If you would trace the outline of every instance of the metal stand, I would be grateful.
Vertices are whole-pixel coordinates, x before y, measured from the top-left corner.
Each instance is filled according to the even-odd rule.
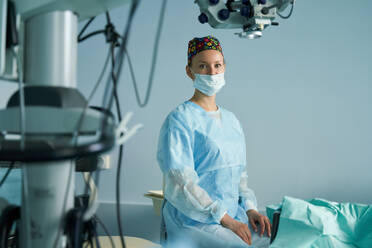
[[[21,212],[20,246],[25,248],[54,247],[58,248],[66,246],[62,231],[65,215],[69,209],[73,208],[74,203],[75,161],[57,161],[59,162],[28,163],[22,164],[23,176],[23,194]],[[27,85],[49,86],[76,87],[77,41],[77,17],[70,11],[56,11],[37,15],[25,21],[25,41],[24,80]],[[71,145],[72,137],[63,138],[59,136],[53,137],[49,136],[44,139],[57,139],[62,140]],[[31,128],[32,123],[28,122],[26,129]],[[26,118],[38,118],[38,116],[26,116]],[[33,139],[40,139],[44,137],[37,136]],[[29,141],[34,138],[26,136]],[[44,127],[38,127],[41,131]]]

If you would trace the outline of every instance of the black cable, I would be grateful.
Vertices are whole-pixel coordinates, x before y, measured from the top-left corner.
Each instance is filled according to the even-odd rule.
[[[117,78],[114,71],[112,69],[111,74],[113,85],[113,92],[115,100],[115,103],[117,111],[118,118],[119,124],[122,119],[121,110],[120,104],[117,91]],[[116,67],[115,66],[116,61],[115,60],[115,52],[114,54],[115,45],[116,44],[112,43],[110,48],[111,50],[111,58],[112,68]]]
[[[110,110],[112,105],[112,101],[114,101],[117,110],[118,122],[120,123],[122,119],[120,103],[118,95],[117,86],[117,77],[115,71],[116,63],[115,48],[117,44],[117,39],[115,31],[111,22],[110,21],[110,17],[108,12],[106,12],[107,23],[106,28],[111,28],[105,34],[111,37],[106,37],[106,40],[111,42],[110,48],[111,56],[111,66],[112,64],[110,79],[107,83],[112,83],[113,91],[112,89],[111,101],[108,109]],[[123,236],[123,232],[121,223],[120,202],[120,179],[122,160],[123,149],[123,145],[120,145],[119,150],[118,167],[116,181],[116,206],[118,225],[120,240],[123,248],[125,248],[125,242]],[[128,30],[131,25],[134,13],[135,8],[133,8],[133,1],[132,5],[127,26],[124,30]],[[104,131],[106,122],[103,118],[103,126],[102,128]],[[123,39],[123,43],[126,41]]]
[[[120,46],[119,53],[118,51],[115,57],[117,62],[114,69],[113,67],[112,69],[117,72],[115,73],[117,81],[119,82],[123,60],[125,55],[124,50],[125,50],[129,35],[135,13],[137,9],[140,0],[132,0],[128,18],[127,23],[122,36],[123,37],[122,42]],[[111,82],[112,78],[111,77],[107,79],[106,89],[104,95],[104,100],[103,104],[107,109],[111,109],[113,103],[114,97],[113,89],[111,90],[110,91],[110,86],[112,86]],[[102,123],[105,125],[106,120],[103,119]]]
[[[85,242],[87,242],[86,248],[89,243],[89,247],[95,248],[94,247],[94,240],[96,241],[96,248],[97,247],[99,247],[99,242],[97,242],[97,240],[95,240],[95,234],[94,229],[95,227],[93,218],[85,223],[85,230],[84,234],[86,235],[86,238],[84,238]],[[75,248],[74,246],[73,248]]]
[[[109,233],[108,229],[107,228],[97,215],[94,216],[94,217],[98,224],[100,224],[105,233],[109,238],[112,248],[115,248],[115,244],[112,237]]]
[[[89,243],[91,248],[95,248],[94,247],[93,237],[90,233],[89,238]]]
[[[105,30],[96,30],[98,31],[94,31],[86,35],[85,36],[78,39],[78,42],[81,42],[95,35],[100,34],[105,32]]]
[[[116,206],[117,216],[118,226],[120,238],[121,243],[123,248],[125,248],[126,247],[123,235],[124,236],[121,223],[120,204],[120,180],[122,161],[123,150],[124,146],[122,145],[121,144],[119,150],[118,165],[116,177]]]
[[[87,28],[95,18],[96,17],[91,17],[93,18],[90,18],[86,24],[84,26],[78,35],[78,40],[79,40]]]
[[[119,57],[117,67],[117,72],[115,73],[117,76],[117,80],[119,81],[121,75],[121,71],[123,67],[122,65],[124,60],[126,45],[127,47],[127,42],[128,40],[131,23],[128,29],[126,30],[122,36],[123,37],[123,41],[120,47],[119,53]],[[132,5],[131,12],[134,12],[132,13],[131,14],[132,18],[128,21],[132,22],[133,18],[134,15],[140,1],[141,0],[134,0],[133,2],[132,0]]]
[[[99,241],[97,232],[96,228],[97,226],[94,217],[87,222],[86,223],[86,228],[88,237],[87,241],[88,240],[92,248],[95,241],[96,244],[96,248],[101,248],[100,241]]]
[[[286,16],[281,15],[279,12],[277,12],[278,16],[282,18],[283,19],[288,19],[292,14],[294,7],[294,0],[293,1],[292,3],[291,1],[291,8],[289,14]]]
[[[108,90],[107,86],[112,85],[113,89],[112,89],[108,103],[108,105],[106,109],[110,110],[114,100],[115,102],[119,120],[120,123],[121,119],[121,113],[120,104],[117,91],[117,82],[118,82],[124,57],[124,50],[129,36],[129,32],[132,25],[133,18],[137,8],[139,0],[132,0],[130,11],[128,19],[123,35],[123,40],[120,47],[120,50],[116,56],[114,55],[115,42],[111,42],[112,64],[112,72],[110,78],[108,79],[108,83],[106,87],[105,96],[104,100],[107,99]],[[120,145],[119,151],[118,168],[116,182],[116,204],[118,220],[118,224],[120,236],[121,243],[123,248],[125,248],[125,242],[123,237],[123,233],[121,225],[120,210],[120,178],[122,161],[123,149],[123,145]],[[107,116],[102,119],[103,126],[102,130],[104,131],[108,118]],[[107,19],[110,25],[109,15],[107,13]],[[87,38],[92,36],[86,35]],[[118,61],[118,63],[115,62]]]
[[[9,205],[4,209],[0,215],[0,246],[1,248],[5,248],[9,247],[9,237],[13,226],[20,218],[21,213],[20,208],[19,206],[11,205]],[[17,231],[17,227],[16,225],[16,229]]]
[[[97,248],[101,248],[100,242],[99,241],[97,232],[95,228],[95,227],[92,229],[96,244],[96,246]]]
[[[117,218],[119,233],[121,244],[123,248],[125,248],[126,247],[124,238],[123,229],[121,223],[120,199],[120,183],[121,167],[122,163],[123,145],[120,145],[119,149],[119,153],[117,169],[116,180],[116,204]],[[113,92],[118,118],[119,124],[122,120],[120,104],[117,92],[117,78],[113,69],[111,75],[112,76],[113,88]],[[111,55],[112,67],[114,70],[115,66],[115,62],[116,64],[114,53],[115,46],[115,42],[113,41],[111,45],[111,50],[112,54]]]
[[[7,178],[14,167],[15,162],[14,161],[12,162],[11,163],[5,174],[1,180],[0,183],[0,187],[4,184]]]
[[[130,71],[134,88],[136,97],[137,103],[140,107],[144,107],[147,105],[150,98],[152,86],[153,86],[153,82],[155,71],[156,66],[156,62],[158,54],[159,43],[161,32],[163,25],[167,0],[163,0],[163,2],[161,8],[160,16],[155,40],[154,44],[154,48],[153,52],[151,69],[148,81],[148,86],[147,88],[144,102],[142,102],[140,98],[136,79],[135,78],[134,70],[131,61],[128,51],[124,48],[126,50],[124,50],[127,55]]]
[[[122,37],[122,42],[120,46],[120,50],[115,54],[116,61],[119,61],[119,63],[115,63],[115,67],[111,69],[115,71],[119,70],[121,66],[123,61],[124,51],[129,35],[135,13],[137,9],[140,0],[132,0],[126,25],[124,29]],[[112,82],[112,75],[107,78],[105,93],[104,91],[103,101],[102,105],[105,106],[106,109],[111,110],[114,99],[114,91]],[[101,125],[101,130],[105,131],[106,127],[108,118],[106,117],[107,118],[102,118]],[[120,74],[116,73],[113,74],[115,75],[118,83],[119,79]]]
[[[120,105],[117,93],[117,83],[119,80],[121,74],[122,66],[125,54],[126,49],[126,45],[129,35],[129,33],[135,11],[137,7],[138,1],[133,1],[131,7],[130,16],[129,14],[127,25],[124,32],[123,39],[119,52],[116,56],[118,63],[113,63],[112,68],[113,72],[110,81],[112,80],[114,84],[107,84],[112,86],[112,92],[109,99],[107,109],[111,109],[114,100],[115,101],[117,108],[118,113],[119,121],[121,121],[120,110]],[[125,244],[124,237],[121,225],[120,206],[120,178],[121,174],[123,151],[124,147],[122,144],[119,149],[119,153],[117,173],[116,182],[116,207],[120,240],[123,248],[125,248]],[[158,30],[158,34],[157,38],[159,41],[159,38],[161,27]],[[159,23],[162,23],[163,19],[161,17]],[[154,71],[154,66],[152,72],[152,78]],[[115,59],[112,59],[113,62],[116,62]],[[106,91],[106,97],[108,91]],[[154,60],[156,57],[154,55]],[[158,44],[158,41],[155,43]],[[111,46],[114,47],[114,44]],[[156,53],[153,54],[156,55]]]
[[[119,63],[121,66],[123,59],[123,53],[128,37],[131,25],[133,20],[134,14],[137,8],[138,0],[134,0],[131,5],[130,12],[126,26],[124,30],[124,37],[122,43],[120,47],[120,52],[115,57],[115,49],[116,43],[115,39],[111,41],[111,55],[112,69],[111,76],[108,81],[108,85],[106,86],[112,85],[112,90],[109,102],[107,109],[111,109],[113,101],[115,101],[117,113],[119,121],[121,121],[121,113],[120,104],[117,91],[117,84],[118,80],[117,73],[115,73],[116,63],[116,58],[118,58]],[[118,164],[117,168],[116,185],[116,206],[117,218],[120,240],[122,247],[126,248],[123,231],[121,223],[120,200],[120,181],[122,162],[123,150],[124,146],[120,144],[119,151]],[[108,13],[106,13],[107,21],[110,26],[110,18]],[[107,97],[108,90],[107,86],[105,94]],[[104,119],[102,124],[106,126],[106,122]],[[103,125],[103,131],[105,129]]]
[[[112,101],[115,100],[119,121],[121,121],[121,113],[120,104],[117,91],[117,79],[115,71],[115,67],[116,63],[114,54],[115,42],[112,42],[111,46],[112,62],[112,72],[110,77],[109,84],[111,84],[111,79],[113,83],[113,89],[112,94],[110,99],[109,109],[111,109]],[[125,45],[129,32],[132,22],[136,8],[137,8],[138,0],[132,1],[130,12],[124,34],[125,35],[123,41],[122,46]],[[100,30],[91,33],[79,39],[80,42],[96,34],[103,33],[107,30]],[[118,166],[118,173],[120,174],[122,155],[123,151],[123,147],[121,144],[120,148]],[[117,178],[117,194],[119,195],[118,199],[120,204],[120,175]],[[121,236],[121,242],[123,247],[125,248],[125,243],[123,238],[123,234],[120,221],[119,222],[119,228]],[[119,55],[123,53],[120,53],[117,55],[121,63],[123,59],[123,55],[119,56]],[[107,20],[110,25],[110,19],[108,13],[106,13]],[[108,117],[103,118],[103,122],[105,125]],[[119,219],[120,217],[120,208],[118,212]],[[101,129],[105,131],[105,128]]]
[[[105,16],[106,14],[106,18],[107,24],[111,24],[111,19],[108,11],[106,11]]]

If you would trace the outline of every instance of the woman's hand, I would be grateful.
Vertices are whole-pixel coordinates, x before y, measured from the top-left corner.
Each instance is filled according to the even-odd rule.
[[[262,237],[266,229],[268,237],[271,237],[271,224],[269,220],[266,216],[262,215],[258,212],[257,211],[252,209],[253,210],[248,210],[247,213],[250,223],[256,233],[258,231],[257,227],[257,223],[259,223],[261,228],[260,232],[260,236]]]
[[[249,245],[251,245],[251,233],[247,225],[232,218],[227,214],[225,214],[221,220],[221,225],[229,229],[239,236],[241,239]]]

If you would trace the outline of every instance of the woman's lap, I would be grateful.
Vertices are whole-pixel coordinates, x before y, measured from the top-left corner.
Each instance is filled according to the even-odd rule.
[[[180,223],[176,223],[173,218],[169,218],[170,216],[165,216],[165,223],[167,231],[167,247],[178,248],[208,248],[212,247],[217,248],[219,247],[224,248],[246,248],[250,247],[259,248],[268,248],[271,240],[266,235],[261,238],[258,234],[253,231],[252,227],[248,225],[252,234],[252,246],[247,245],[243,240],[230,230],[218,224],[200,224],[196,226],[180,226]]]

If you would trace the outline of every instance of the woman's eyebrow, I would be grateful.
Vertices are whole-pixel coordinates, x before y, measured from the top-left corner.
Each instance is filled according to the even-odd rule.
[[[204,61],[199,61],[199,63],[203,63],[207,64],[210,62]],[[217,60],[212,63],[221,63],[221,60]]]

